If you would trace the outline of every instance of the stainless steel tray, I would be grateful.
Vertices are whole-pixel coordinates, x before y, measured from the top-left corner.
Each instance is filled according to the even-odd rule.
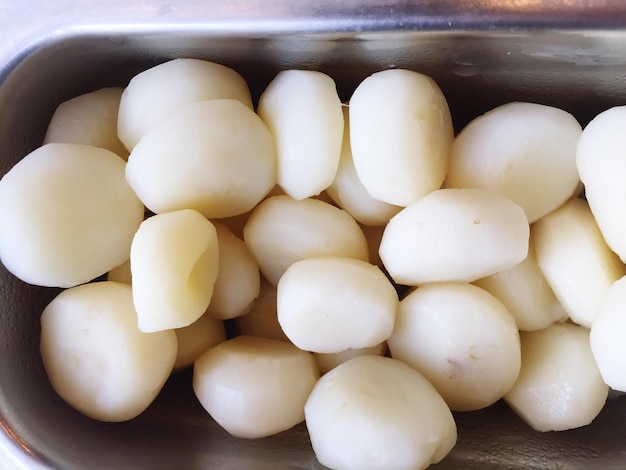
[[[444,0],[363,2],[352,0],[291,1],[285,0],[184,1],[167,3],[154,0],[106,0],[99,2],[60,0],[31,0],[23,2],[0,1],[0,175],[41,142],[48,122],[56,106],[65,99],[108,85],[124,85],[134,73],[173,57],[201,57],[232,66],[248,79],[256,96],[280,68],[321,69],[334,77],[345,100],[359,81],[372,72],[390,67],[409,68],[433,75],[448,98],[457,130],[473,117],[506,101],[524,100],[559,106],[575,114],[583,125],[597,113],[613,105],[626,103],[626,4],[620,1]],[[256,469],[322,469],[315,459],[303,425],[275,437],[254,441],[235,439],[220,430],[202,410],[191,392],[189,372],[174,376],[153,406],[135,421],[119,424],[95,423],[70,409],[50,389],[38,354],[39,314],[56,290],[26,286],[0,270],[0,427],[26,458],[47,467],[67,469],[104,468],[118,469],[201,468]],[[483,411],[456,415],[459,427],[459,444],[445,461],[432,468],[453,469],[577,469],[626,467],[626,402],[614,396],[592,426],[562,433],[534,433],[502,403]]]

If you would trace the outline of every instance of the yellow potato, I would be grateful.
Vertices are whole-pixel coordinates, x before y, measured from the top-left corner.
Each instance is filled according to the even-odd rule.
[[[321,72],[306,70],[283,70],[270,83],[259,98],[258,113],[270,130],[276,143],[278,160],[278,183],[285,193],[295,199],[300,200],[318,195],[332,183],[339,163],[342,142],[343,126],[342,106],[333,79]]]
[[[194,366],[193,377],[193,389],[200,403],[215,420],[232,435],[243,438],[259,438],[275,434],[290,428],[304,420],[304,405],[319,376],[318,370],[312,355],[287,342],[249,336],[240,336],[211,348],[198,358]]]
[[[577,145],[582,129],[576,119],[566,111],[553,107],[534,103],[512,102],[497,107],[471,121],[456,137],[451,150],[449,171],[446,176],[446,187],[463,188],[481,188],[495,191],[519,204],[525,211],[530,223],[557,208],[573,195],[579,182],[576,160]]]
[[[199,318],[208,308],[218,274],[219,258],[217,233],[213,224],[198,212],[191,209],[187,209],[153,216],[145,220],[138,229],[133,240],[130,253],[133,297],[140,329],[145,332],[151,332],[188,326]]]
[[[329,204],[315,199],[308,199],[297,201],[287,196],[277,196],[266,199],[255,208],[244,229],[244,241],[255,257],[262,273],[268,281],[275,285],[288,267],[296,261],[317,256],[341,256],[367,261],[369,257],[367,241],[361,229],[348,213]]]
[[[72,143],[89,145],[110,150],[125,160],[127,160],[129,152],[118,138],[117,131],[118,116],[120,101],[124,89],[120,87],[111,87],[101,89],[75,97],[60,104],[51,118],[44,140],[44,144],[51,143]]]
[[[376,356],[360,356],[343,363],[326,374],[318,381],[306,402],[305,410],[306,424],[315,454],[320,463],[330,468],[347,470],[382,469],[412,470],[425,468],[442,460],[450,451],[456,442],[457,436],[456,424],[448,406],[428,381],[420,374],[406,364],[394,359]]]
[[[449,152],[453,139],[452,121],[446,100],[437,84],[429,77],[409,70],[391,69],[375,73],[361,82],[353,93],[349,104],[350,126],[350,136],[354,165],[362,183],[373,198],[398,206],[408,206],[426,194],[441,187],[448,166]]]
[[[401,301],[393,333],[387,342],[392,356],[412,366],[431,382],[453,411],[469,411],[485,408],[503,397],[515,383],[520,369],[520,344],[519,335],[514,319],[502,303],[489,293],[473,285],[464,283],[433,283],[419,287]]]
[[[586,327],[590,328],[611,285],[625,274],[624,267],[617,255],[609,249],[586,202],[580,199],[573,199],[533,224],[531,235],[531,241],[535,250],[539,266],[557,298],[568,313],[572,321]]]
[[[276,154],[273,140],[266,126],[254,112],[236,100],[212,100],[192,103],[177,110],[148,132],[134,148],[129,157],[126,169],[126,177],[130,185],[147,207],[154,213],[185,209],[196,209],[208,218],[218,218],[234,216],[250,211],[276,185]]]
[[[124,178],[125,163],[119,156],[107,150],[78,144],[49,143],[33,151],[16,164],[0,181],[0,258],[7,269],[23,281],[42,286],[69,287],[88,282],[128,260],[133,235],[143,219],[144,207]]]
[[[60,293],[44,310],[41,317],[41,353],[45,369],[55,391],[68,403],[82,413],[94,419],[113,422],[130,420],[144,411],[152,402],[171,373],[177,355],[177,338],[173,331],[146,333],[139,331],[130,285],[107,281],[86,284],[68,289]]]
[[[161,63],[134,76],[125,89],[120,102],[118,121],[118,134],[128,151],[132,150],[145,134],[179,108],[194,102],[215,99],[236,99],[252,110],[252,101],[247,83],[236,71],[220,64],[196,59],[180,58]]]
[[[404,209],[391,219],[386,227],[380,244],[379,253],[383,264],[396,283],[414,286],[430,282],[453,281],[472,281],[512,267],[526,258],[528,250],[529,224],[522,208],[507,198],[490,191],[479,189],[442,189],[430,193]]]

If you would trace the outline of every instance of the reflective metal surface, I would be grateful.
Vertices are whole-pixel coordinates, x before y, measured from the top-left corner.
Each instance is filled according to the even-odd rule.
[[[0,174],[4,174],[15,162],[42,142],[47,121],[62,100],[108,85],[123,85],[137,72],[159,62],[179,56],[207,58],[233,67],[245,76],[257,96],[280,68],[319,68],[335,78],[345,101],[359,81],[374,71],[390,67],[405,67],[433,75],[448,98],[457,129],[474,116],[510,100],[529,100],[559,106],[574,113],[583,124],[610,105],[626,103],[626,5],[621,1],[462,0],[426,1],[268,1],[258,0],[157,2],[153,0],[55,1],[34,0],[22,2],[0,0]],[[150,410],[130,423],[108,424],[94,422],[69,409],[50,389],[38,355],[39,313],[57,291],[23,285],[0,268],[0,433],[21,449],[22,457],[52,468],[73,469],[96,468],[135,469],[184,468],[283,469],[319,469],[303,427],[257,442],[231,438],[211,421],[192,395],[189,372],[175,375]],[[459,443],[450,456],[434,468],[557,469],[622,468],[626,465],[626,402],[615,397],[592,426],[570,432],[541,434],[532,432],[502,404],[481,412],[458,414]]]

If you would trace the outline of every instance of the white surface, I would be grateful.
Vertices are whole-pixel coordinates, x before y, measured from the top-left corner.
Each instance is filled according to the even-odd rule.
[[[35,462],[17,447],[1,429],[0,432],[0,470],[44,470],[45,467]]]

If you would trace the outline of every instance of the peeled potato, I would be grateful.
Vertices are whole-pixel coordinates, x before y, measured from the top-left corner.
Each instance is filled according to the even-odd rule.
[[[132,275],[130,265],[130,258],[120,265],[115,267],[108,272],[107,276],[107,280],[112,281],[119,282],[127,284],[132,284]]]
[[[503,397],[511,388],[517,379],[520,368],[520,344],[519,335],[514,319],[502,303],[489,293],[471,284],[459,283],[434,283],[419,287],[401,301],[395,326],[388,343],[392,357],[403,361],[415,368],[429,380],[453,411],[469,411],[485,408]]]
[[[583,128],[569,112],[553,107],[534,103],[514,102],[499,106],[471,121],[459,134],[452,145],[449,170],[446,176],[446,187],[463,188],[481,188],[495,191],[519,204],[525,211],[530,223],[558,207],[573,195],[579,182],[578,172],[576,166],[576,147]]]
[[[479,189],[442,189],[430,193],[404,209],[390,220],[384,232],[379,249],[381,259],[392,278],[399,284],[417,285],[429,282],[450,281],[472,281],[512,267],[527,257],[530,228],[523,209],[508,199],[490,191]]]
[[[193,323],[185,327],[174,329],[178,342],[178,347],[174,370],[179,370],[193,365],[197,358],[210,348],[226,340],[226,332],[224,322],[213,317],[205,313]]]
[[[118,125],[119,138],[130,152],[145,134],[178,108],[194,102],[215,99],[236,99],[249,108],[253,109],[249,88],[244,79],[234,70],[220,64],[196,59],[181,58],[168,61],[146,70],[133,77],[125,89],[120,102]]]
[[[392,332],[398,305],[398,297],[394,288],[385,275],[379,268],[364,261],[338,257],[317,257],[299,261],[291,265],[279,281],[277,291],[277,310],[279,323],[287,336],[295,345],[304,350],[323,353],[335,353],[350,348],[362,348],[374,346],[386,340]]]
[[[603,381],[593,357],[589,342],[589,330],[580,326],[568,323],[556,323],[545,329],[521,333],[522,366],[518,380],[512,389],[505,395],[504,400],[520,417],[537,431],[560,431],[585,426],[592,422],[605,404],[609,389]]]
[[[278,159],[278,185],[292,198],[299,200],[318,195],[332,183],[339,163],[342,142],[343,124],[342,106],[333,79],[324,73],[308,70],[286,70],[281,72],[273,79],[259,98],[258,113],[271,131],[276,143]]]
[[[381,342],[380,344],[364,348],[348,349],[335,353],[314,353],[315,359],[321,374],[324,374],[350,359],[356,357],[365,355],[384,356],[386,352],[387,348],[386,342]]]
[[[217,235],[219,266],[211,300],[207,310],[208,314],[217,319],[225,320],[245,314],[250,308],[255,298],[259,295],[260,287],[260,274],[258,265],[254,257],[243,241],[232,233],[225,225],[214,223]]]
[[[125,163],[121,158],[108,150],[77,144],[51,143],[36,149],[15,165],[0,181],[0,258],[7,269],[25,282],[42,286],[69,287],[88,282],[127,261],[133,236],[143,219],[144,207],[124,178]]]
[[[266,199],[255,208],[244,229],[244,241],[255,257],[262,273],[275,286],[287,268],[296,261],[317,256],[336,256],[349,257],[367,261],[369,256],[366,238],[357,223],[344,211],[319,200],[311,199],[297,201],[287,196],[277,196]]]
[[[312,355],[287,342],[249,336],[239,336],[211,348],[195,362],[193,376],[193,389],[200,403],[215,420],[232,435],[244,438],[258,438],[268,436],[289,429],[304,420],[304,404],[320,375]]]
[[[456,442],[457,432],[455,421],[446,403],[426,379],[407,365],[395,359],[375,356],[360,356],[341,364],[323,376],[317,383],[306,403],[305,409],[306,423],[315,454],[320,463],[330,468],[347,470],[380,469],[414,470],[423,469],[443,459],[450,451]]]
[[[159,213],[183,209],[196,209],[208,218],[228,217],[248,212],[267,195],[276,183],[276,153],[271,135],[259,116],[237,100],[211,100],[192,103],[177,110],[148,132],[134,148],[129,157],[126,172],[127,180],[139,197],[152,212]]]
[[[626,341],[624,340],[626,332],[626,277],[622,277],[610,287],[591,328],[590,339],[591,349],[603,379],[613,390],[626,391]]]
[[[624,182],[626,175],[626,160],[623,156],[623,149],[626,142],[622,129],[626,123],[626,106],[616,106],[598,114],[585,128],[578,142],[576,161],[580,177],[585,186],[585,195],[596,222],[606,242],[611,249],[618,254],[622,261],[626,262],[626,220],[623,216],[626,206],[626,186]]]
[[[354,165],[361,181],[368,192],[375,199],[399,206],[408,206],[426,194],[441,187],[448,166],[449,150],[453,140],[452,120],[446,100],[437,84],[429,77],[413,71],[398,69],[391,69],[373,74],[360,83],[351,97],[349,106],[350,124],[350,136]]]
[[[325,191],[335,203],[347,212],[358,222],[365,225],[378,226],[385,225],[391,217],[400,211],[401,207],[392,205],[372,198],[363,185],[356,171],[353,160],[350,142],[349,114],[348,108],[344,106],[344,131],[341,155],[336,175],[331,185]]]
[[[89,145],[110,150],[126,160],[130,154],[119,139],[117,133],[117,126],[120,101],[124,89],[120,87],[101,88],[101,89],[75,97],[60,104],[55,111],[48,127],[44,140],[44,144],[51,143],[71,143]]]
[[[207,310],[218,273],[219,260],[218,241],[215,226],[196,211],[188,209],[153,216],[145,220],[139,228],[133,240],[130,255],[134,302],[138,317],[139,327],[143,332],[149,332],[188,326],[195,321]]]
[[[539,266],[557,298],[566,310],[573,321],[585,327],[590,328],[612,283],[624,275],[624,267],[617,255],[607,246],[586,202],[580,199],[573,199],[533,224],[531,239],[535,249]]]
[[[113,282],[97,282],[74,287],[61,292],[44,310],[41,317],[41,352],[43,363],[53,388],[68,403],[82,413],[94,419],[113,422],[130,420],[144,411],[152,402],[171,373],[177,353],[177,338],[173,331],[143,333],[137,327],[137,320],[130,285]]]
[[[539,267],[532,243],[529,247],[528,256],[521,262],[509,269],[475,281],[474,284],[490,293],[500,300],[515,319],[518,329],[528,331],[542,329],[547,327],[556,321],[565,321],[569,316],[552,291]]]
[[[278,321],[277,312],[277,291],[276,287],[263,278],[261,281],[259,296],[254,300],[249,312],[244,315],[234,318],[234,323],[237,333],[243,335],[257,336],[286,341],[289,341]]]

